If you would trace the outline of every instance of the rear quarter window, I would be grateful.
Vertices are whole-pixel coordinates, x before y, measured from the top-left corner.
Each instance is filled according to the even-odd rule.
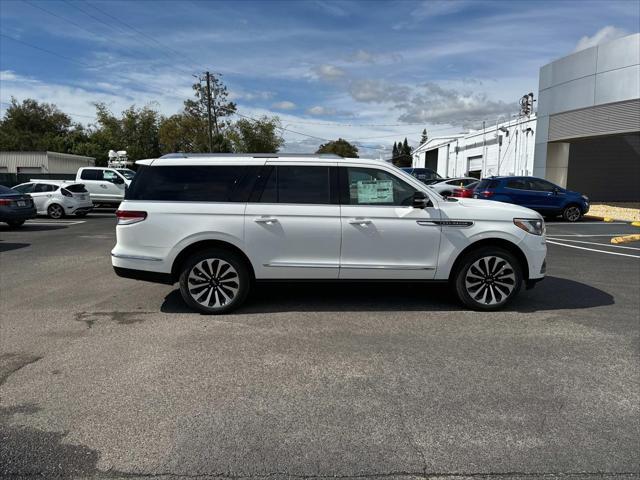
[[[256,166],[144,166],[139,169],[125,195],[126,200],[186,201],[211,202],[246,202],[260,167]]]
[[[65,186],[65,189],[73,193],[86,193],[87,191],[84,185],[82,184],[72,184],[74,185]]]

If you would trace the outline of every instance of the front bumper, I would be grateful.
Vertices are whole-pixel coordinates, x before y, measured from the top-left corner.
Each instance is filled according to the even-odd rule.
[[[8,208],[0,208],[0,222],[13,221],[19,221],[31,219],[36,217],[36,207],[30,208],[22,208],[18,209]]]

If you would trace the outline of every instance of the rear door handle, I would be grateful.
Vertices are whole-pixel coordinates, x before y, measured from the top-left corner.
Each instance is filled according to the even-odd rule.
[[[349,224],[362,225],[368,225],[372,223],[373,222],[369,219],[365,218],[353,218],[348,220]]]
[[[263,223],[268,225],[273,224],[278,222],[277,218],[271,217],[266,217],[262,216],[264,217],[259,217],[254,219],[254,222],[259,223]]]

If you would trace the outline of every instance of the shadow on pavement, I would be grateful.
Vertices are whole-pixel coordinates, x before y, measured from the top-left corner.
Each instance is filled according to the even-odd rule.
[[[4,242],[4,241],[0,239],[0,249],[0,253],[27,247],[28,247],[32,244],[26,243],[18,243]]]
[[[457,301],[447,284],[411,283],[304,283],[266,283],[255,286],[245,305],[238,310],[238,314],[254,314],[296,311],[454,311],[466,310]],[[521,312],[525,313],[548,310],[590,308],[614,304],[614,299],[610,294],[585,284],[571,280],[555,277],[548,277],[532,290],[527,291],[523,290],[503,311]],[[175,289],[166,296],[160,310],[165,313],[196,313],[183,302],[179,290]]]
[[[9,227],[5,225],[0,224],[0,232],[14,232],[19,233],[19,232],[42,231],[55,230],[67,228],[70,226],[67,224],[54,225],[32,224],[26,223],[20,227],[14,228]]]
[[[0,473],[0,477],[20,478],[29,477],[47,478],[60,477],[70,478],[94,476],[98,473],[97,464],[99,457],[99,452],[82,445],[72,445],[64,442],[66,433],[48,432],[26,427],[10,425],[11,417],[16,414],[29,415],[36,413],[39,409],[31,404],[13,407],[0,407]]]

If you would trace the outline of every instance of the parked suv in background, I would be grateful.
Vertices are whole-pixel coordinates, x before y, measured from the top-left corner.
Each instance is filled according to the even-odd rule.
[[[30,182],[21,184],[13,187],[13,190],[25,194],[29,194],[33,200],[38,214],[46,215],[54,219],[58,219],[67,215],[86,216],[93,208],[93,204],[87,191],[83,185],[72,181],[64,181],[31,179]]]
[[[135,175],[134,170],[99,167],[85,167],[78,170],[76,178],[76,181],[84,184],[91,196],[92,201],[97,204],[107,204],[116,206],[124,199],[125,189],[131,182]]]
[[[513,177],[492,177],[481,180],[474,190],[474,198],[492,200],[520,205],[536,211],[547,217],[553,217],[561,215],[566,221],[573,222],[580,220],[582,216],[589,211],[589,198],[579,193],[562,188],[546,180],[534,177]]]
[[[546,249],[544,220],[536,212],[519,206],[469,199],[443,199],[411,175],[385,162],[329,156],[254,155],[170,155],[154,160],[138,161],[140,167],[117,213],[117,242],[112,251],[112,263],[118,276],[172,284],[177,281],[186,304],[205,313],[223,313],[240,306],[255,280],[393,280],[450,282],[461,301],[470,308],[484,310],[498,309],[514,297],[524,282],[528,287],[544,277]]]

